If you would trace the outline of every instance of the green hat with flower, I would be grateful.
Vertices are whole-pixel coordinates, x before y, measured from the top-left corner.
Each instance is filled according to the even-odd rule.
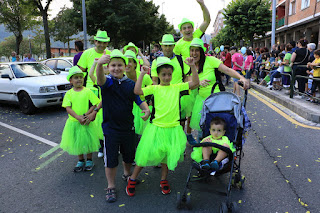
[[[108,31],[104,31],[98,30],[96,36],[94,36],[94,40],[100,41],[103,42],[110,42],[110,37],[108,37],[107,32]]]
[[[204,41],[203,43],[202,39],[198,38],[194,38],[191,42],[190,47],[199,47],[203,49],[205,53],[206,50],[206,47],[204,47]]]
[[[173,35],[169,34],[165,34],[164,36],[163,34],[162,41],[161,40],[160,45],[175,45],[175,43]]]
[[[136,54],[138,54],[139,50],[138,52],[138,48],[137,45],[136,47],[134,43],[130,42],[129,41],[128,46],[127,44],[124,48],[124,52],[126,52],[129,47],[134,47],[136,51]]]
[[[119,58],[123,59],[126,65],[128,64],[128,58],[125,57],[120,50],[116,49],[114,49],[110,54],[110,60],[112,60],[114,58]]]
[[[183,18],[180,24],[178,24],[179,31],[180,30],[181,30],[182,25],[188,23],[190,23],[194,29],[194,22],[193,22],[186,18]]]
[[[66,78],[67,78],[68,81],[70,81],[70,78],[74,75],[78,74],[82,74],[84,78],[84,76],[87,74],[81,70],[78,66],[74,66],[72,67],[71,67]]]

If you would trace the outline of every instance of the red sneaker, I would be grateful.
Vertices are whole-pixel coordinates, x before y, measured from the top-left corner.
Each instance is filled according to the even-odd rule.
[[[129,178],[128,179],[128,183],[126,187],[126,192],[128,196],[134,196],[135,194],[135,186],[137,181],[136,180],[134,181]]]
[[[169,185],[167,180],[162,180],[160,181],[160,185],[162,193],[162,194],[167,195],[165,194],[170,194],[171,191],[170,186],[171,185]]]

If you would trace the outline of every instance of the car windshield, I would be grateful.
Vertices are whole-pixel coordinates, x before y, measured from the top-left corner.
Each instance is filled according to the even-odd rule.
[[[14,73],[17,79],[18,78],[35,77],[49,75],[55,75],[55,72],[48,67],[40,63],[27,63],[23,64],[12,64],[11,66]]]

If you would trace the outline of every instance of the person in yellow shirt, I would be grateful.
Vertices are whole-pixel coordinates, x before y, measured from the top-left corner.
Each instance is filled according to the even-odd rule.
[[[137,58],[139,63],[139,67],[138,65],[136,69],[138,71],[140,71],[141,66],[148,66],[149,68],[150,64],[148,60],[142,53],[140,49],[140,48],[137,47],[134,43],[130,42],[129,41],[128,45],[126,45],[123,49],[123,53],[124,55],[126,51],[129,50],[133,51],[135,53],[136,57],[140,56],[140,59]]]
[[[320,50],[316,50],[314,53],[315,60],[311,63],[310,62],[306,65],[309,67],[313,69],[313,81],[312,83],[311,92],[314,98],[316,95],[316,93],[315,93],[317,86],[320,92],[320,68],[317,68],[317,66],[320,66]],[[314,99],[312,99],[311,102],[315,103],[318,102]]]
[[[195,38],[201,38],[201,37],[205,32],[209,25],[211,20],[209,11],[208,10],[204,3],[204,0],[197,0],[203,12],[203,16],[204,20],[200,26],[199,28],[194,31],[194,22],[193,22],[186,18],[183,18],[180,24],[178,25],[180,32],[183,36],[176,44],[174,49],[173,52],[177,55],[181,55],[185,59],[190,56],[190,51],[189,49],[191,41]]]

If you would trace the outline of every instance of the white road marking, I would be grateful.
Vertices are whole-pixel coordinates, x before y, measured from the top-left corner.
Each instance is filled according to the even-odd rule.
[[[47,144],[54,147],[58,145],[57,143],[51,141],[35,135],[25,131],[9,125],[4,123],[0,122],[0,125],[14,131],[29,137],[39,141],[43,143]]]

